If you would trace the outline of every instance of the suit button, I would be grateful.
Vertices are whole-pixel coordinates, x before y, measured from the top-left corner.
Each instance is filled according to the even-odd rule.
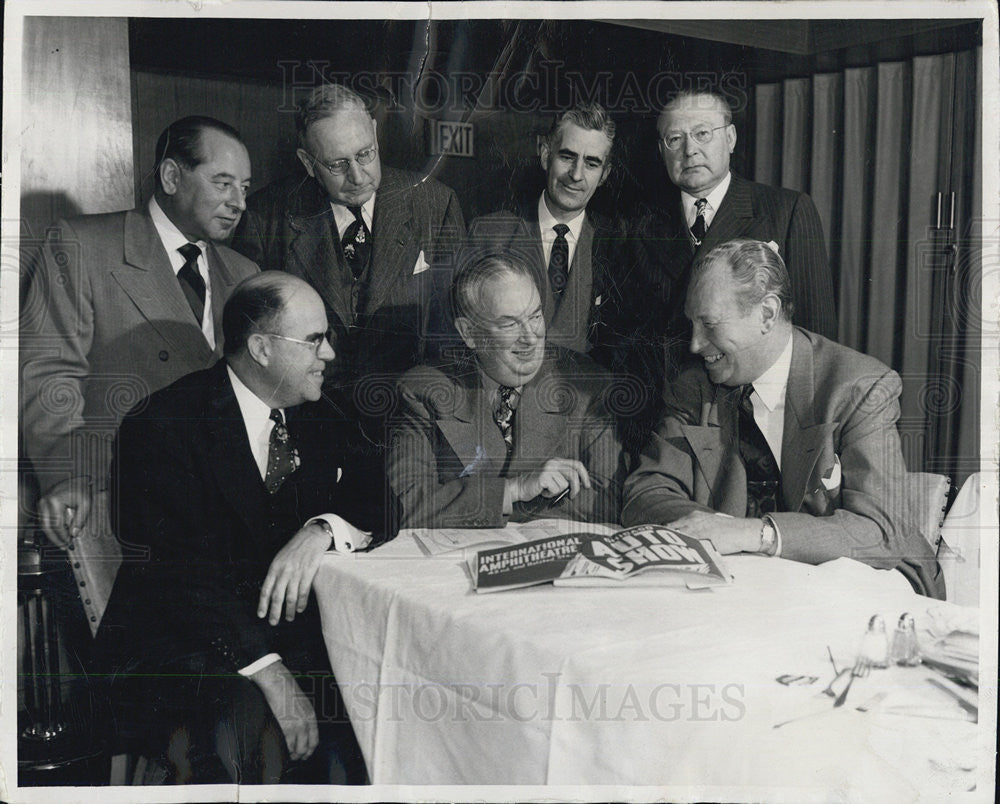
[[[169,353],[165,350],[161,350],[158,354],[159,359],[165,363],[169,358]]]

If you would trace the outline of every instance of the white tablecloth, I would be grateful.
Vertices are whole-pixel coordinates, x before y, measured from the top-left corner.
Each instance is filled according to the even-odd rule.
[[[486,595],[476,594],[460,555],[426,558],[407,535],[368,554],[326,557],[315,582],[330,657],[374,784],[600,784],[669,786],[673,798],[800,800],[934,799],[973,786],[983,763],[978,728],[950,697],[928,684],[926,667],[883,669],[856,681],[845,706],[836,710],[820,690],[832,677],[827,645],[841,665],[852,661],[869,617],[880,612],[891,632],[902,611],[911,612],[920,626],[930,612],[961,614],[960,608],[915,595],[902,576],[843,559],[819,567],[755,556],[728,557],[733,585],[700,593],[679,589],[578,589],[544,586]],[[775,680],[781,675],[816,677],[815,683],[785,685]],[[776,729],[775,724],[811,712],[819,713]],[[882,691],[870,712],[857,711]]]

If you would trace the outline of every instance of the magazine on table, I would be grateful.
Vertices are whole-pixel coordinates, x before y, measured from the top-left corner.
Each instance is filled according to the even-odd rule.
[[[680,586],[696,589],[731,583],[731,577],[720,555],[710,541],[698,539],[662,525],[640,525],[610,533],[600,533],[581,531],[475,552],[468,561],[476,592],[487,593],[551,582],[558,586]]]

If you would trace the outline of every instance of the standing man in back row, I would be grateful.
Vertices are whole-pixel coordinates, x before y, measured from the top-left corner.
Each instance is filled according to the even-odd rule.
[[[234,240],[234,248],[258,262],[262,270],[282,269],[308,281],[323,298],[333,333],[338,360],[328,366],[324,390],[370,422],[379,422],[388,411],[382,392],[398,374],[423,360],[427,340],[444,326],[430,318],[435,299],[448,288],[453,247],[464,235],[464,219],[454,191],[428,177],[381,165],[376,123],[361,96],[338,84],[325,84],[316,88],[303,103],[296,117],[299,146],[296,153],[306,171],[271,184],[249,199],[247,212]]]
[[[685,356],[689,329],[682,313],[692,263],[720,243],[739,237],[775,243],[792,280],[797,323],[832,340],[837,338],[837,322],[831,273],[827,260],[821,223],[812,200],[802,193],[749,181],[731,171],[730,160],[738,138],[728,101],[719,93],[689,90],[678,93],[667,104],[657,119],[658,150],[672,184],[661,207],[642,220],[633,242],[640,250],[642,298],[648,299],[646,317],[652,335],[666,342],[669,374],[673,374]]]
[[[235,128],[213,118],[192,115],[173,122],[162,132],[156,145],[155,192],[147,204],[132,210],[58,220],[26,280],[28,301],[22,305],[21,331],[22,428],[24,449],[40,485],[39,518],[46,535],[56,545],[67,548],[88,522],[99,539],[108,534],[107,491],[113,439],[120,420],[134,402],[217,360],[223,352],[222,309],[230,293],[241,280],[258,272],[256,265],[218,242],[228,238],[242,215],[252,172],[248,152]]]
[[[544,190],[516,213],[500,211],[474,220],[469,229],[470,248],[485,252],[515,251],[534,271],[542,296],[548,343],[586,353],[599,335],[602,309],[609,294],[607,270],[599,253],[611,234],[609,222],[587,210],[588,203],[610,173],[610,157],[616,126],[604,108],[595,102],[577,105],[554,118],[551,129],[540,143],[539,154],[545,177]]]

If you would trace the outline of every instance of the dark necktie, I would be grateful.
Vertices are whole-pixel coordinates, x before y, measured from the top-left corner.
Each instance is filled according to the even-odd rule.
[[[513,449],[513,428],[512,424],[519,394],[516,388],[508,386],[500,386],[498,390],[498,401],[494,413],[494,418],[507,448],[507,454],[510,455]]]
[[[362,275],[368,265],[371,252],[371,236],[362,216],[362,208],[358,206],[348,207],[356,219],[349,225],[342,239],[342,247],[353,277],[356,281]]]
[[[178,279],[182,290],[200,327],[202,323],[206,296],[206,288],[205,283],[198,269],[198,259],[202,253],[199,246],[193,243],[188,243],[178,249],[185,259],[185,263],[178,272]]]
[[[691,228],[691,233],[695,241],[696,246],[700,246],[701,242],[705,235],[706,231],[705,210],[708,203],[706,198],[700,198],[695,201],[695,206],[697,214],[696,218]]]
[[[285,479],[295,472],[299,464],[299,456],[285,424],[280,409],[271,410],[270,419],[275,423],[270,435],[267,467],[265,477],[265,485],[269,494],[274,494],[279,490]]]
[[[767,442],[754,417],[751,395],[754,389],[752,383],[742,387],[738,406],[739,420],[739,450],[746,470],[747,480],[747,505],[746,516],[753,518],[778,510],[781,503],[780,472],[777,463]]]
[[[552,292],[557,302],[559,301],[568,281],[568,261],[569,250],[566,235],[569,231],[569,227],[565,224],[559,223],[552,228],[556,233],[556,237],[553,243],[548,268],[548,275]]]

